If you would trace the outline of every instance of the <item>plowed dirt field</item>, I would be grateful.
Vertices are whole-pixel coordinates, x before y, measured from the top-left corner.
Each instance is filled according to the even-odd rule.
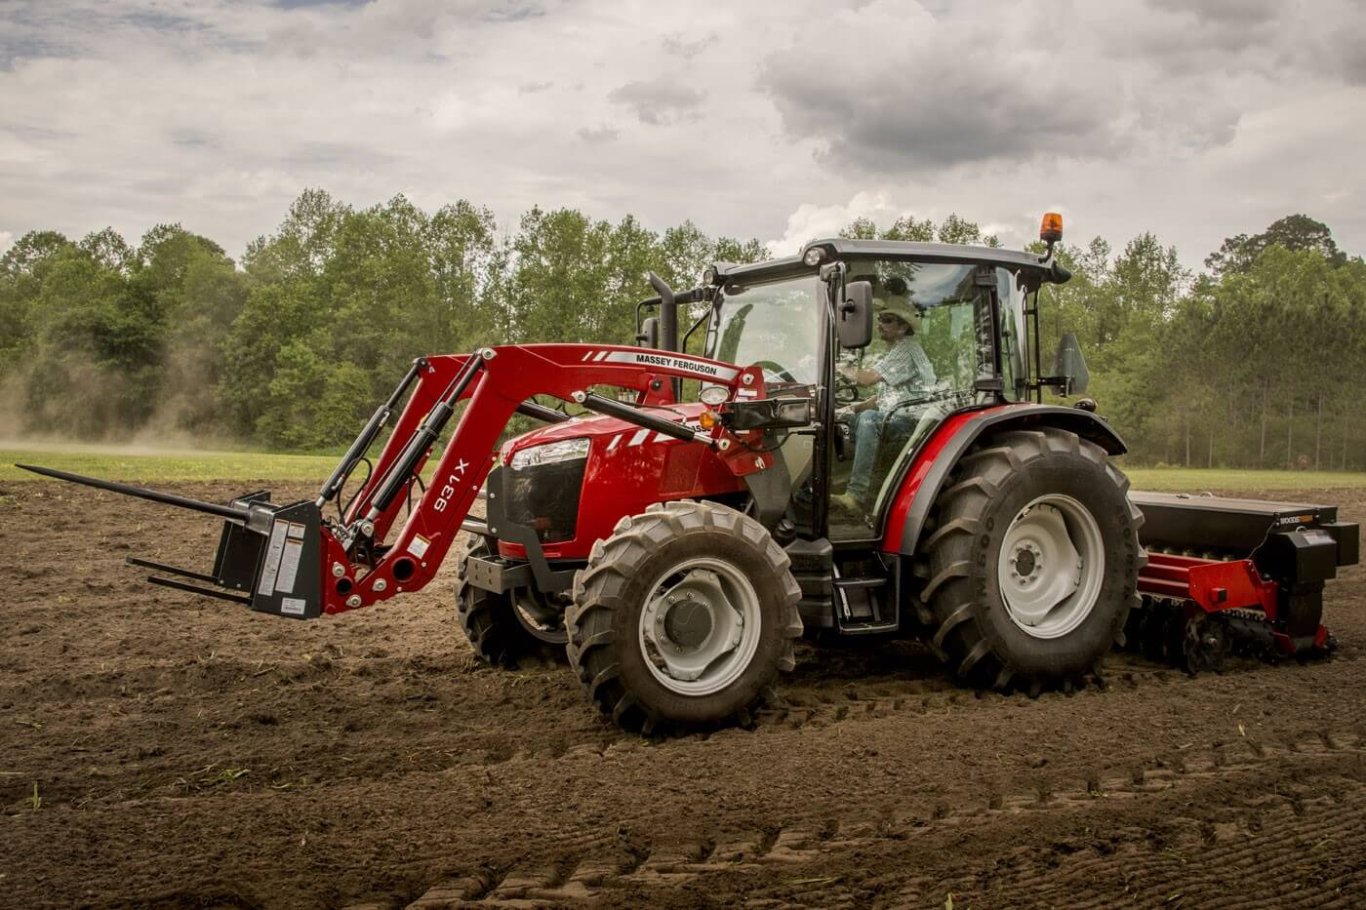
[[[798,668],[756,727],[651,741],[619,733],[601,720],[565,667],[545,665],[508,673],[475,666],[454,622],[452,559],[437,584],[392,604],[307,624],[252,614],[244,608],[144,585],[125,555],[207,569],[218,534],[212,519],[86,489],[44,482],[12,484],[0,494],[0,907],[353,908],[543,907],[941,907],[970,908],[1366,907],[1366,595],[1359,567],[1329,585],[1324,618],[1342,644],[1335,660],[1305,665],[1233,661],[1224,673],[1193,678],[1125,653],[1110,655],[1103,683],[1071,695],[1001,696],[956,689],[924,648],[907,642],[834,650],[799,647]],[[1366,519],[1362,492],[1314,491],[1294,498],[1340,503],[1345,519]],[[172,485],[171,490],[220,502],[250,486]],[[281,487],[276,502],[311,491]]]

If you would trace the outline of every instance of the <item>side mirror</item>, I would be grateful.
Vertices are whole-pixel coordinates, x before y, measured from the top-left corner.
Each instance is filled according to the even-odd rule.
[[[840,345],[845,349],[859,349],[867,346],[872,339],[873,323],[873,308],[872,285],[867,281],[856,281],[845,284],[844,298],[837,310],[837,334]]]
[[[1058,389],[1060,394],[1065,395],[1085,393],[1089,381],[1089,375],[1081,349],[1074,333],[1066,333],[1060,338],[1054,361],[1053,376],[1059,380]]]
[[[636,338],[639,345],[648,348],[655,349],[659,348],[659,320],[656,316],[646,317],[642,322],[641,329]]]

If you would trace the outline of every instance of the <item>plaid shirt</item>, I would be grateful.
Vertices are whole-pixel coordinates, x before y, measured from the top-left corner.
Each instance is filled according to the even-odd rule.
[[[885,415],[913,396],[921,394],[936,382],[933,369],[919,343],[909,336],[905,336],[892,345],[873,365],[873,370],[879,374],[882,380],[878,387],[877,408]]]

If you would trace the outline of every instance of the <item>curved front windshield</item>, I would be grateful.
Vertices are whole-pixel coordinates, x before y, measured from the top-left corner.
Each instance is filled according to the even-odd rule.
[[[707,354],[715,359],[745,366],[758,363],[764,370],[766,382],[818,383],[820,367],[818,340],[821,311],[821,290],[825,287],[814,274],[793,279],[756,285],[729,284],[717,296],[717,315],[709,334]]]

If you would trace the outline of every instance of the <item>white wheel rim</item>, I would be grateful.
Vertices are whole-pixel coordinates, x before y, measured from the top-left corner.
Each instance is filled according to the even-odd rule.
[[[1036,498],[1017,513],[1005,533],[998,564],[999,585],[1010,619],[1031,637],[1052,640],[1066,635],[1082,624],[1092,611],[1098,599],[1105,571],[1104,544],[1098,524],[1088,509],[1070,496],[1051,494]]]
[[[759,643],[761,620],[758,596],[749,580],[729,563],[715,558],[692,558],[679,563],[659,575],[648,589],[646,602],[639,619],[638,640],[646,667],[665,688],[682,695],[706,696],[723,690],[741,676],[751,663]]]
[[[524,630],[534,638],[546,644],[557,645],[566,643],[569,638],[563,622],[547,624],[532,611],[523,601],[523,597],[528,595],[514,594],[513,607],[514,617]]]

